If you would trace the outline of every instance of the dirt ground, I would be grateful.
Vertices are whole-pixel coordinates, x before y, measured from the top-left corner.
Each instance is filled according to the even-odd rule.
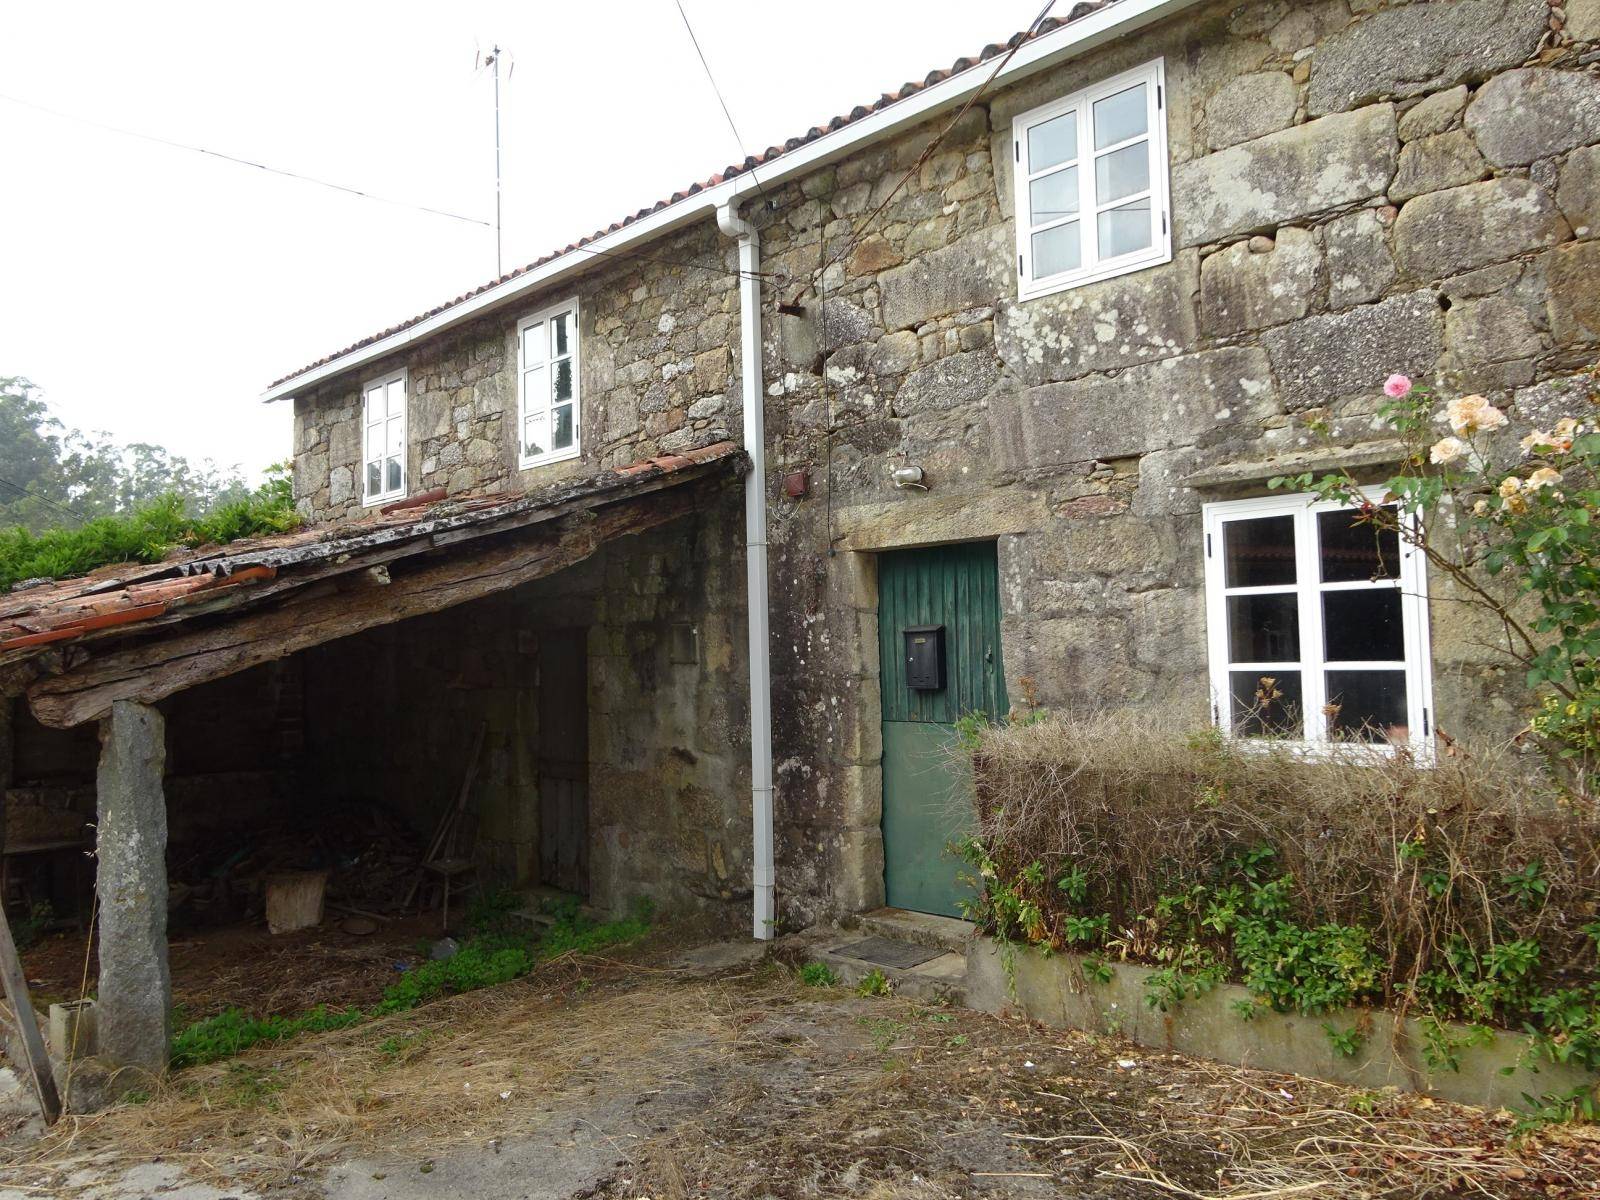
[[[1592,1197],[1600,1194],[1600,1139],[1581,1129],[1508,1142],[1512,1118],[1390,1093],[1360,1093],[1290,1077],[1231,1069],[1018,1021],[801,985],[791,968],[770,957],[748,963],[731,947],[720,971],[685,965],[683,946],[660,940],[613,957],[566,957],[511,985],[457,997],[352,1029],[311,1036],[177,1074],[153,1096],[92,1117],[68,1118],[47,1135],[0,1140],[0,1200],[92,1196],[97,1200],[258,1198],[364,1200],[456,1197],[733,1198],[1157,1197]]]

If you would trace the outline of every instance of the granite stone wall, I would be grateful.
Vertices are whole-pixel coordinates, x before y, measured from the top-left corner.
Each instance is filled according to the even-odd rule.
[[[1522,423],[1583,414],[1582,370],[1600,354],[1600,3],[1538,0],[1257,0],[1200,7],[985,97],[927,154],[948,116],[852,154],[746,204],[763,237],[765,387],[769,437],[780,912],[792,924],[882,900],[881,788],[874,550],[974,538],[999,541],[1008,690],[1058,709],[1207,695],[1200,507],[1208,501],[1263,493],[1269,476],[1341,462],[1380,476],[1394,448],[1376,416],[1380,382],[1397,369],[1450,391],[1483,391]],[[587,283],[528,301],[527,312],[577,291],[583,304],[583,460],[528,474],[542,481],[738,432],[737,293],[733,276],[664,264],[667,259],[733,266],[733,246],[708,221],[640,251],[652,260],[597,264]],[[1165,61],[1173,237],[1169,264],[1025,302],[1017,300],[1011,122],[1015,115],[1160,56]],[[516,313],[507,310],[413,356],[412,487],[514,486],[512,349]],[[1438,725],[1461,736],[1509,732],[1520,682],[1492,649],[1494,633],[1435,582],[1432,616]],[[318,519],[353,511],[356,386],[297,401],[296,495]],[[896,492],[888,472],[905,463],[923,467],[931,491]],[[777,479],[805,470],[810,491],[791,500]],[[777,300],[801,302],[804,315],[778,315]],[[716,586],[742,589],[731,565]]]

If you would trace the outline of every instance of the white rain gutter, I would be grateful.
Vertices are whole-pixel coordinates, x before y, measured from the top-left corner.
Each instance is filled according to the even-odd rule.
[[[590,242],[587,250],[573,250],[449,306],[409,326],[302,371],[266,389],[259,397],[264,402],[283,400],[461,324],[485,312],[562,283],[593,268],[606,256],[619,254],[670,231],[705,218],[712,210],[736,204],[759,186],[752,172],[745,171]],[[982,62],[794,149],[760,168],[760,184],[769,187],[841,159],[863,145],[909,128],[964,102],[988,81],[994,67]],[[1068,60],[1196,4],[1200,0],[1120,0],[1021,46],[995,81],[997,88]]]
[[[737,200],[723,203],[716,210],[717,225],[724,235],[738,240],[738,265],[740,273],[740,347],[744,449],[752,464],[744,478],[753,853],[753,937],[764,940],[773,938],[775,930],[774,784],[773,776],[766,483],[759,235],[755,226],[737,215]]]

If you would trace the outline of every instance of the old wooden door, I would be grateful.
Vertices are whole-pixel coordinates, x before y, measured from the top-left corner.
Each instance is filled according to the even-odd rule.
[[[540,863],[541,883],[580,895],[587,895],[589,887],[588,754],[587,634],[584,629],[554,630],[540,638],[539,741]]]
[[[937,914],[960,915],[957,901],[971,890],[958,882],[962,867],[948,849],[949,842],[970,827],[974,811],[969,779],[953,758],[955,720],[968,713],[998,717],[1007,707],[1001,657],[996,544],[983,542],[884,553],[879,556],[879,616],[883,727],[883,828],[887,902],[892,906]],[[907,628],[924,630],[915,637],[940,637],[930,627],[943,630],[943,687],[916,689],[908,678]],[[915,644],[913,654],[926,651],[926,641]]]

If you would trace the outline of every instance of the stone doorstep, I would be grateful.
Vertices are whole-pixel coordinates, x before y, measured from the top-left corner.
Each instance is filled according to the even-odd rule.
[[[864,936],[875,935],[964,955],[976,928],[971,922],[951,917],[916,912],[893,907],[883,907],[858,915],[859,929]]]
[[[913,968],[901,969],[881,966],[835,953],[836,948],[847,946],[860,939],[854,932],[842,931],[835,936],[814,943],[813,958],[829,965],[844,986],[853,988],[874,970],[880,970],[890,983],[893,994],[932,1003],[964,1004],[967,966],[966,954],[947,951]]]

